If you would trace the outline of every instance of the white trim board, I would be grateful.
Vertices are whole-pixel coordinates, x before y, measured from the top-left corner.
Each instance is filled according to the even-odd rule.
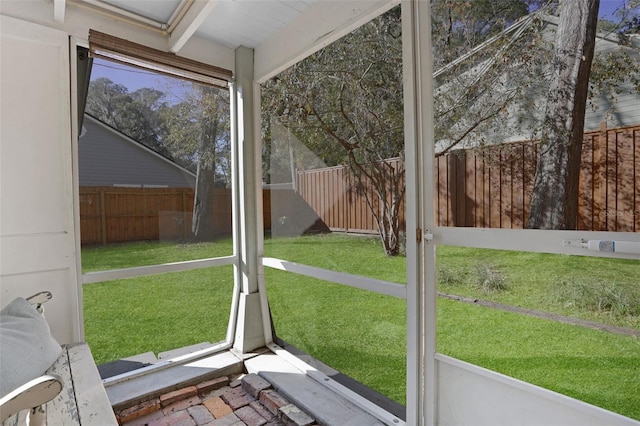
[[[405,299],[406,297],[406,285],[388,282],[381,280],[332,271],[320,268],[274,258],[264,257],[261,265],[280,270],[340,284],[373,292]]]
[[[640,247],[640,234],[628,232],[582,231],[523,229],[469,228],[451,227],[436,227],[433,233],[435,244],[516,251],[523,251],[603,257],[631,259],[640,260],[640,248],[637,254],[629,253],[610,253],[598,251],[593,251],[573,245],[568,245],[567,241],[590,240],[606,240],[636,243]]]
[[[103,271],[86,273],[82,275],[82,284],[86,284],[111,280],[136,277],[148,275],[183,271],[236,264],[236,256],[227,256],[225,257],[193,260],[129,268]]]
[[[438,377],[438,424],[509,426],[516,424],[523,426],[545,425],[580,426],[640,426],[640,422],[564,395],[440,354],[436,354]]]

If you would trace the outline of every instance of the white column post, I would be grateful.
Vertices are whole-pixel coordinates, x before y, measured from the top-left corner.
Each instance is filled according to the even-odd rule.
[[[406,157],[407,215],[407,425],[436,425],[437,390],[435,354],[436,348],[436,306],[435,251],[434,242],[427,239],[427,235],[434,229],[433,192],[433,102],[430,9],[430,2],[422,1],[402,0],[405,143]]]
[[[237,320],[235,331],[234,348],[243,353],[262,347],[266,344],[264,318],[258,282],[259,265],[258,260],[258,242],[263,240],[258,236],[262,229],[258,226],[262,221],[258,218],[260,202],[258,198],[262,196],[261,191],[259,168],[259,146],[257,142],[259,133],[259,105],[255,105],[257,86],[254,80],[254,50],[242,46],[236,49],[235,82],[235,105],[237,109],[236,138],[235,142],[237,149],[238,183],[236,187],[237,204],[236,215],[236,248],[238,256],[238,263],[236,267],[236,277],[240,290]]]

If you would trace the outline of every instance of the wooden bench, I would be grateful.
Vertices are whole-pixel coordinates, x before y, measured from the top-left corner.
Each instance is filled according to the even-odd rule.
[[[105,426],[118,424],[89,348],[86,343],[76,343],[63,346],[61,355],[45,374],[57,375],[62,379],[63,387],[60,393],[50,401],[44,405],[44,424],[52,426],[65,425],[90,425]],[[25,410],[8,418],[3,424],[5,426],[24,425],[28,411]]]

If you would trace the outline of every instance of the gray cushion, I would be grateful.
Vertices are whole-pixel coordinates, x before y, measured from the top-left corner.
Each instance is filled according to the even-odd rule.
[[[49,367],[55,362],[62,352],[61,347],[51,334],[47,323],[40,313],[23,298],[17,298],[0,311],[0,398],[16,388],[44,374]]]

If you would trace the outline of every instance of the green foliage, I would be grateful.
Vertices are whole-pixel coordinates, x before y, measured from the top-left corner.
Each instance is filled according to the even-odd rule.
[[[492,293],[507,290],[509,287],[505,278],[502,272],[492,264],[483,262],[479,262],[472,266],[464,265],[454,265],[447,262],[438,263],[437,276],[438,285],[444,292],[455,292],[458,287],[462,287],[475,288],[482,293]]]
[[[100,120],[112,126],[126,135],[183,166],[197,174],[192,229],[193,238],[200,241],[210,240],[214,236],[213,225],[208,218],[211,208],[211,187],[227,187],[231,185],[231,142],[229,92],[196,84],[176,81],[172,87],[182,92],[182,97],[179,101],[174,97],[170,103],[163,92],[154,88],[142,88],[130,93],[126,87],[116,84],[104,77],[90,82],[86,110]]]
[[[614,33],[628,43],[629,39],[628,36],[632,34],[636,34],[640,33],[640,0],[622,0],[617,3],[617,9],[610,15],[606,16],[599,20],[598,25],[599,31],[610,34]]]
[[[432,0],[432,40],[434,48],[434,68],[437,69],[467,53],[469,49],[479,45],[487,39],[505,29],[519,18],[527,14],[530,7],[538,2],[515,0]]]
[[[208,177],[214,180],[216,187],[228,187],[231,183],[231,157],[230,110],[229,91],[187,83],[184,83],[186,89],[181,101],[161,111],[161,117],[167,130],[163,143],[177,156],[191,162],[199,173],[208,172]]]
[[[169,149],[161,143],[164,131],[160,117],[160,112],[168,107],[166,102],[164,93],[156,89],[150,88],[142,88],[130,93],[125,86],[113,83],[109,78],[100,78],[90,82],[86,106],[86,112],[118,130],[126,135],[159,153],[172,158]]]
[[[601,54],[594,57],[591,70],[589,98],[588,103],[591,109],[595,110],[602,105],[601,99],[606,99],[610,106],[607,113],[610,114],[616,111],[617,100],[620,95],[624,93],[633,93],[640,94],[640,58],[637,53],[634,55],[627,49],[621,47],[615,51]]]
[[[263,85],[263,103],[264,125],[275,122],[281,123],[329,166],[343,164],[352,161],[364,164],[398,156],[403,151],[402,100],[402,54],[399,8],[395,9],[368,23],[290,68]]]
[[[604,314],[569,303],[559,296],[561,282],[584,283],[613,282],[619,288],[633,289],[637,287],[638,277],[638,261],[628,260],[556,255],[498,250],[480,249],[440,246],[437,253],[438,275],[438,286],[441,291],[471,298],[479,298],[504,304],[564,315],[623,327],[640,328],[640,315],[615,316],[608,313]],[[498,270],[508,285],[503,291],[485,292],[477,285],[476,277],[478,265],[489,265]],[[448,270],[452,273],[444,272],[446,280],[442,280],[440,270]]]
[[[385,253],[396,256],[400,251],[400,226],[399,213],[405,190],[403,164],[395,168],[384,160],[404,155],[402,56],[400,8],[396,7],[286,70],[263,85],[263,134],[265,138],[265,155],[274,154],[274,128],[282,125],[326,165],[348,164],[355,183],[353,189],[363,194],[367,205],[377,223]],[[273,171],[271,158],[263,165]],[[301,168],[297,157],[296,167]]]
[[[227,187],[230,183],[231,166],[230,161],[230,121],[229,92],[185,82],[174,82],[172,87],[183,93],[180,98],[169,101],[164,91],[154,87],[145,87],[131,92],[124,86],[117,84],[106,78],[90,81],[86,110],[90,114],[115,128],[126,135],[195,172],[198,168],[209,171],[218,186]],[[155,86],[150,80],[150,86]]]
[[[465,285],[468,279],[468,275],[466,271],[461,269],[455,268],[449,265],[440,265],[439,263],[437,271],[437,280],[439,287],[449,292],[449,287],[461,285]]]

